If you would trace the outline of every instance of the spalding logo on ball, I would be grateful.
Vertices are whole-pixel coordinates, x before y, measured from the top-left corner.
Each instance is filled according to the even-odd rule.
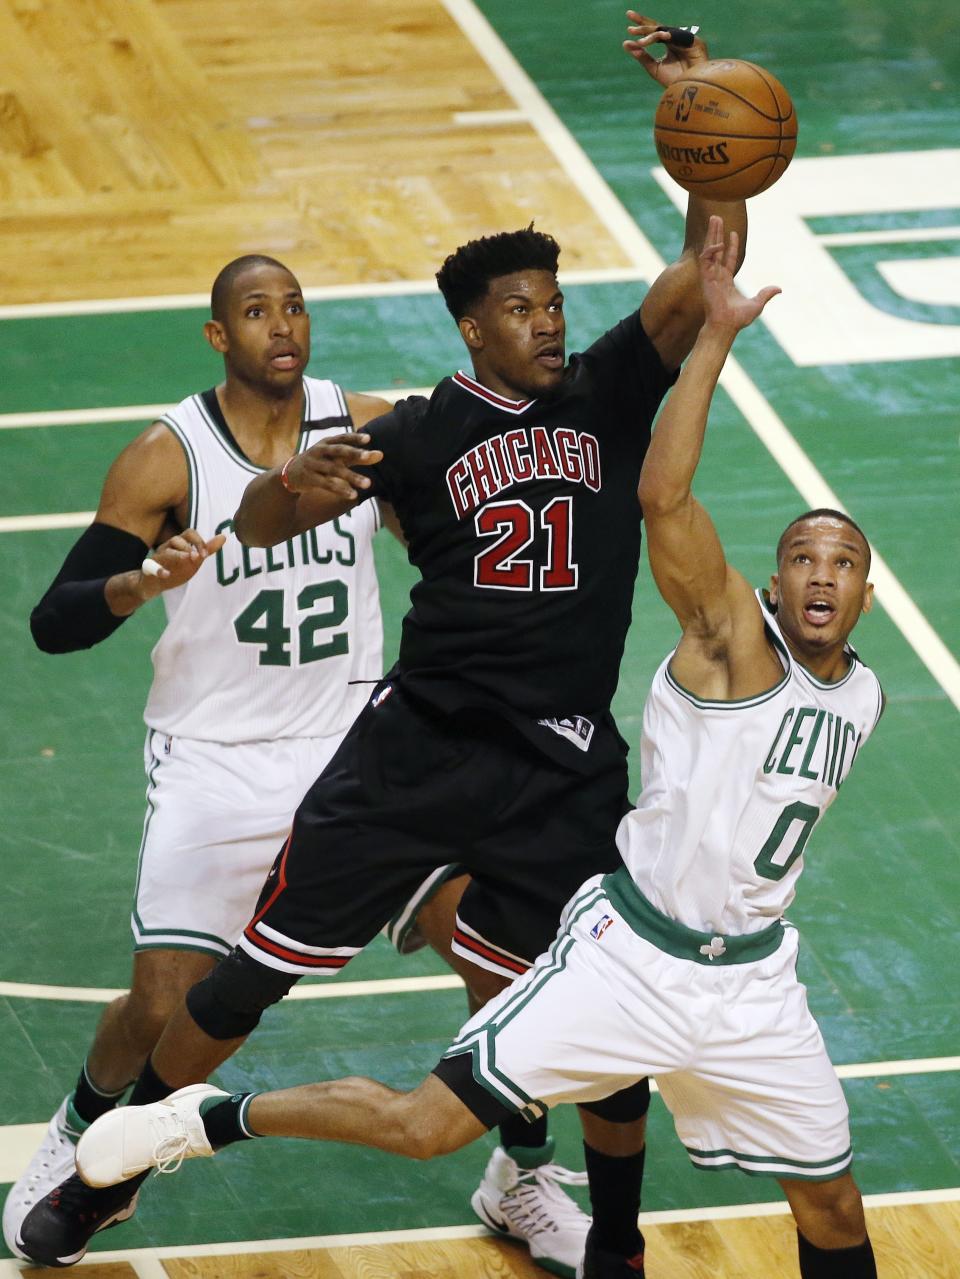
[[[656,110],[654,133],[657,150],[664,168],[685,190],[712,200],[729,201],[747,198],[770,188],[785,171],[795,151],[798,129],[796,114],[787,90],[768,70],[743,60],[713,60],[702,63],[667,87]]]

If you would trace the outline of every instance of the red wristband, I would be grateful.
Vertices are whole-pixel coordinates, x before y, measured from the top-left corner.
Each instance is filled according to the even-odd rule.
[[[298,491],[293,488],[290,483],[287,476],[287,470],[291,463],[297,455],[293,454],[284,464],[279,473],[279,478],[282,485],[290,494],[297,495]]]

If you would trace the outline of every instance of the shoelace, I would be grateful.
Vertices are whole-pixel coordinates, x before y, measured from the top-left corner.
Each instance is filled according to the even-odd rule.
[[[153,1157],[156,1166],[155,1175],[176,1173],[182,1164],[190,1145],[189,1138],[183,1131],[162,1137],[154,1146]]]
[[[518,1225],[526,1224],[527,1232],[557,1231],[566,1226],[583,1226],[586,1216],[577,1204],[560,1188],[560,1184],[573,1185],[587,1185],[587,1175],[567,1169],[557,1164],[549,1163],[533,1169],[519,1171],[518,1184],[501,1199],[500,1209]]]

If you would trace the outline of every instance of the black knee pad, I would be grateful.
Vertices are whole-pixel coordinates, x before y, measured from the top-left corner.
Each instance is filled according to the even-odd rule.
[[[208,975],[190,989],[186,997],[188,1011],[201,1030],[213,1039],[226,1040],[247,1035],[257,1026],[264,1010],[284,997],[298,980],[298,975],[284,973],[261,964],[236,947],[227,957],[220,961]]]
[[[616,1123],[626,1123],[638,1120],[648,1113],[650,1099],[650,1090],[648,1078],[643,1078],[633,1085],[599,1101],[579,1104],[581,1108],[602,1119]]]

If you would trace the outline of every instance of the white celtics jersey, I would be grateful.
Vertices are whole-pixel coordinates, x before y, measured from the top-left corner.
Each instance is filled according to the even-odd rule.
[[[758,592],[758,602],[784,668],[783,680],[769,691],[741,702],[711,702],[696,698],[674,681],[667,658],[656,674],[645,706],[641,746],[643,789],[635,809],[622,820],[617,836],[618,848],[637,886],[652,905],[671,918],[699,931],[735,935],[757,931],[779,918],[793,899],[810,832],[834,798],[880,716],[883,698],[878,680],[849,647],[850,668],[842,679],[825,685],[791,657],[773,615]]]
[[[238,451],[213,392],[187,398],[161,419],[182,443],[190,476],[190,525],[207,538],[226,531],[226,545],[186,585],[162,594],[169,621],[152,654],[154,677],[144,716],[149,727],[174,735],[229,743],[278,738],[324,736],[346,730],[361,708],[371,686],[350,681],[374,681],[382,676],[382,626],[371,540],[380,520],[376,502],[367,500],[339,519],[272,548],[246,548],[235,537],[232,519],[248,483],[263,470]],[[343,394],[335,383],[305,377],[305,419],[297,450],[303,451],[325,435],[353,428]]]

